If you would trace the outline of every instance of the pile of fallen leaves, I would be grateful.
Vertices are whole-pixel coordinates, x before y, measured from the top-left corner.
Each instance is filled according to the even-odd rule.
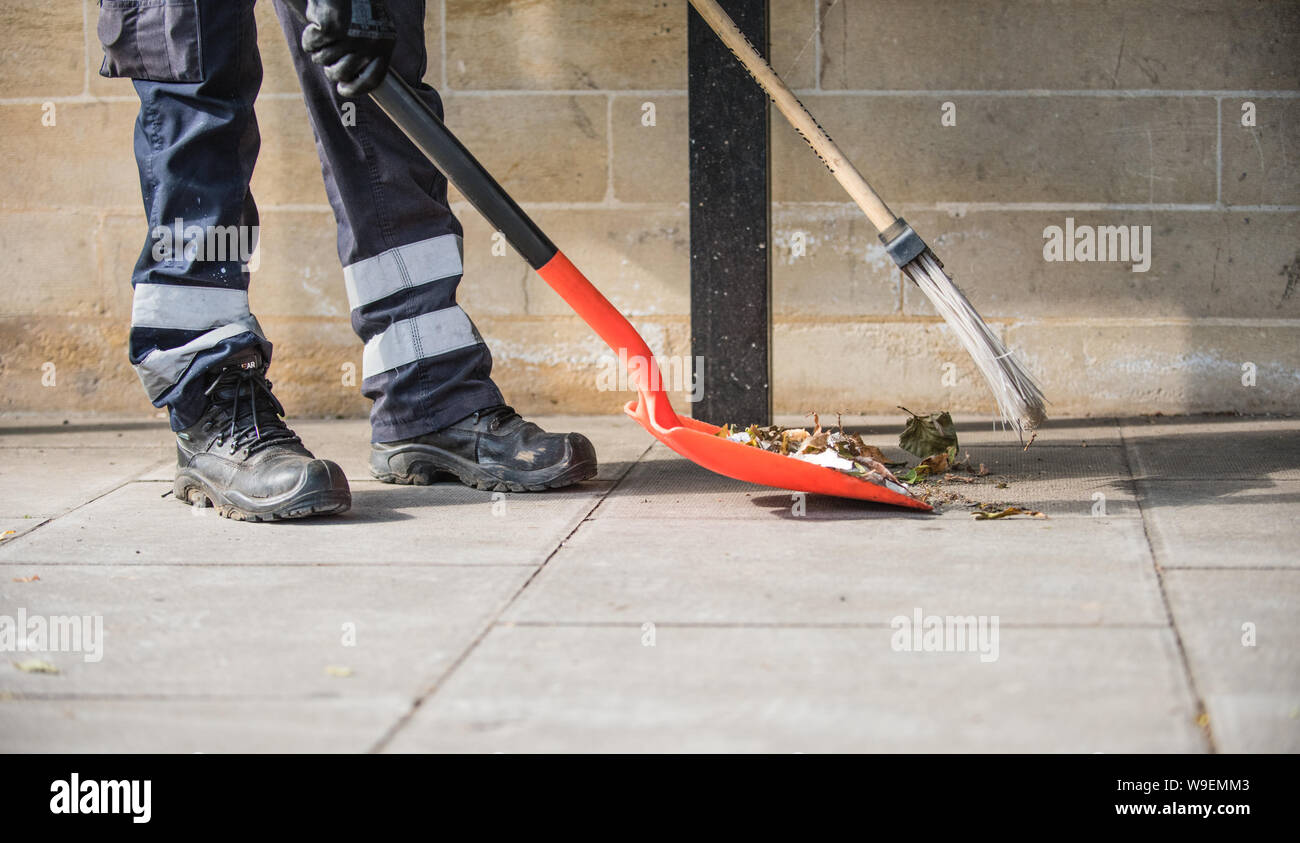
[[[941,484],[974,484],[991,474],[983,463],[975,464],[967,453],[964,459],[958,459],[959,445],[956,428],[949,411],[920,415],[901,407],[909,417],[899,438],[899,446],[919,460],[915,466],[892,461],[876,446],[866,443],[859,434],[844,431],[841,420],[834,430],[823,430],[818,414],[813,414],[814,430],[752,425],[743,429],[725,425],[716,435],[729,440],[821,465],[920,499],[934,506],[949,504],[966,506],[978,510],[971,515],[980,520],[995,520],[1021,515],[1045,519],[1044,513],[1001,504],[975,501]],[[1006,488],[1008,484],[999,482],[997,488]]]
[[[844,431],[841,423],[836,430],[823,430],[818,416],[814,413],[814,428],[811,432],[803,428],[788,428],[752,425],[744,429],[736,429],[729,425],[723,426],[716,435],[726,439],[837,470],[863,480],[881,485],[903,494],[908,494],[901,480],[891,472],[890,468],[901,464],[889,462],[879,448],[865,443],[859,434]]]

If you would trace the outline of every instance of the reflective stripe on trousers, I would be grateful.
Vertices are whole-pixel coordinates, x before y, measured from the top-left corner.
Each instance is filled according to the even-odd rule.
[[[300,48],[301,27],[281,2],[276,4],[322,160],[326,193],[337,224],[337,240],[353,327],[364,345],[362,393],[371,400],[372,435],[377,442],[409,438],[440,428],[504,399],[491,379],[492,356],[454,297],[463,271],[460,224],[447,205],[447,180],[367,97],[346,101]],[[180,220],[187,227],[259,226],[259,217],[248,185],[261,142],[253,107],[262,77],[252,0],[194,0],[181,5],[193,26],[157,30],[167,42],[167,55],[186,56],[189,64],[163,79],[154,63],[133,58],[141,33],[126,32],[126,18],[107,3],[104,8],[122,18],[122,34],[106,46],[108,71],[133,77],[142,105],[134,136],[149,230]],[[238,260],[155,261],[148,240],[131,278],[136,289],[130,356],[153,403],[171,409],[173,429],[194,423],[206,405],[204,390],[224,359],[249,347],[258,347],[269,362],[272,348],[247,306],[248,271]],[[421,82],[426,67],[421,0],[388,0],[399,36],[390,69],[416,88],[435,113],[443,114],[439,95]],[[345,104],[352,120],[341,119]],[[186,45],[170,43],[184,35]]]

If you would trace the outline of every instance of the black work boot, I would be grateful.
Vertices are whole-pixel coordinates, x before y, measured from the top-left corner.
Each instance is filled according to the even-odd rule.
[[[577,433],[547,433],[535,424],[524,420],[510,406],[498,405],[477,412],[443,429],[411,439],[371,445],[371,473],[382,482],[427,486],[439,475],[452,475],[466,485],[489,491],[539,491],[566,486],[594,476],[598,470],[595,449],[587,438]]]
[[[211,402],[197,423],[177,433],[178,467],[174,488],[176,499],[192,505],[215,506],[221,515],[237,520],[266,521],[348,511],[351,501],[348,483],[341,468],[333,462],[316,459],[282,420],[283,408],[273,394],[259,353],[250,350],[235,356],[220,369],[206,393]]]

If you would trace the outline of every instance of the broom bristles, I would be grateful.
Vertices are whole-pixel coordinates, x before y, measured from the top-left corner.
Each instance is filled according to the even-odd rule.
[[[903,270],[922,291],[953,331],[989,384],[1004,422],[1015,428],[1019,433],[1032,432],[1046,419],[1044,395],[1034,378],[1006,348],[948,275],[931,252],[926,250],[904,266]]]

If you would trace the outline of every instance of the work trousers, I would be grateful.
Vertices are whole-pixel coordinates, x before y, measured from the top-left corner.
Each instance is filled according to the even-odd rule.
[[[248,307],[249,267],[260,219],[249,185],[261,142],[253,106],[263,77],[252,0],[101,0],[98,31],[105,53],[102,75],[132,78],[141,103],[133,140],[149,232],[131,279],[134,290],[129,354],[152,403],[169,409],[174,430],[193,425],[205,408],[204,391],[225,359],[255,346],[269,362],[273,347]],[[355,332],[364,344],[361,392],[370,399],[373,441],[405,439],[435,430],[504,399],[491,379],[491,353],[455,296],[462,274],[462,228],[448,206],[446,179],[367,97],[345,100],[300,47],[301,25],[279,0],[275,6],[300,82],[337,228],[337,247]],[[391,70],[415,87],[440,116],[443,106],[436,91],[421,81],[426,68],[422,0],[388,0],[398,34]]]

